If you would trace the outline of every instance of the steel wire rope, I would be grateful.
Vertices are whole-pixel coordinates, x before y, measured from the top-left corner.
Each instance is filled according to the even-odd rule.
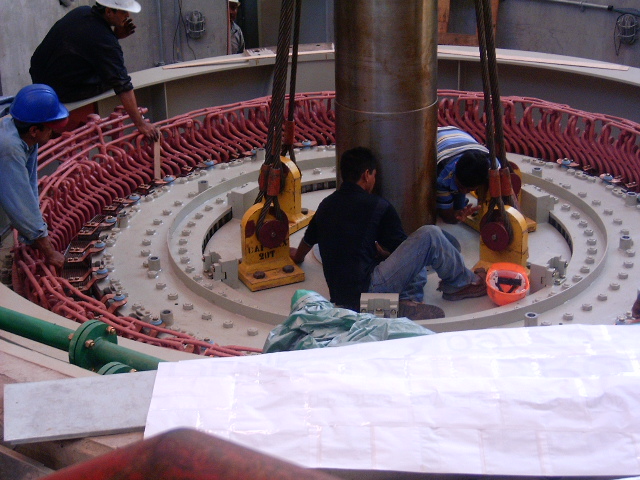
[[[285,142],[282,148],[282,155],[288,154],[292,161],[296,162],[295,153],[293,146],[295,137],[295,108],[296,104],[295,100],[298,56],[301,12],[301,0],[295,0],[295,14],[293,30],[293,40],[291,74],[289,92],[288,114],[285,133]]]
[[[280,156],[282,141],[282,128],[284,120],[284,109],[290,40],[291,34],[294,0],[283,0],[282,4],[274,73],[274,83],[272,92],[270,118],[267,140],[265,148],[266,157],[263,167],[268,165],[269,169],[261,169],[261,178],[264,174],[264,184],[260,186],[260,191],[254,203],[259,203],[264,197],[264,203],[256,225],[256,231],[259,233],[273,204],[274,210],[274,215],[278,221],[287,221],[286,217],[280,208],[277,195],[269,195],[267,191],[267,182],[270,172],[274,172],[282,166]]]
[[[483,13],[484,21],[484,28],[486,40],[487,55],[489,67],[489,73],[494,121],[494,128],[495,132],[494,141],[497,151],[498,158],[503,169],[508,169],[511,174],[512,169],[506,157],[506,152],[503,123],[504,119],[503,107],[499,88],[498,69],[496,54],[495,40],[492,25],[493,19],[490,0],[482,0],[484,3]],[[518,208],[518,203],[516,197],[511,187],[511,194],[503,197],[503,202],[508,205]]]
[[[484,96],[484,108],[486,124],[485,133],[485,142],[489,150],[493,170],[498,170],[498,162],[503,160],[496,157],[496,128],[494,122],[500,122],[502,118],[499,104],[497,109],[493,106],[495,102],[500,103],[500,99],[497,87],[492,86],[493,82],[497,83],[497,70],[491,23],[491,8],[488,0],[475,0],[481,70]],[[506,212],[503,196],[492,194],[488,207],[487,217],[496,211],[506,231],[510,244],[513,239],[513,230]],[[502,135],[502,147],[501,152],[506,161],[506,155],[504,151],[504,139]],[[491,52],[494,65],[490,65],[490,58]],[[499,182],[499,175],[494,179]],[[497,93],[498,97],[491,97]],[[498,111],[498,118],[494,117]],[[499,130],[502,131],[502,125]]]

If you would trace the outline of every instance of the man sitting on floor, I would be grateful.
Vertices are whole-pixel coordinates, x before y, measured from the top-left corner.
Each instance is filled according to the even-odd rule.
[[[361,292],[400,293],[400,315],[414,320],[444,317],[444,312],[439,307],[422,303],[426,281],[426,267],[431,266],[441,279],[439,288],[445,300],[458,300],[486,295],[485,274],[484,269],[475,273],[465,266],[463,257],[437,226],[425,225],[407,238],[395,208],[386,200],[372,193],[376,181],[377,161],[370,150],[360,147],[346,151],[342,156],[340,166],[343,183],[340,188],[322,201],[297,249],[291,248],[291,257],[295,263],[301,263],[314,245],[318,242],[323,264],[323,269],[333,304],[359,312]]]

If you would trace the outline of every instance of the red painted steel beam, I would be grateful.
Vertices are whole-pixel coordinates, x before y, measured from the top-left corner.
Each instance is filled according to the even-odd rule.
[[[337,477],[297,466],[230,442],[190,429],[178,429],[151,438],[120,449],[75,466],[68,467],[43,478],[43,480],[121,480],[127,479],[200,480],[336,480]]]

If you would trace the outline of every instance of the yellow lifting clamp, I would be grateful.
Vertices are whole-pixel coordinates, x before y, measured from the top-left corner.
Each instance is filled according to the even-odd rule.
[[[529,254],[528,249],[528,226],[525,218],[516,208],[509,206],[505,206],[505,211],[513,233],[513,238],[509,243],[509,236],[501,218],[496,214],[492,213],[484,217],[481,223],[480,232],[481,239],[480,244],[480,259],[474,268],[483,267],[488,270],[491,265],[498,262],[506,262],[518,264],[526,268]]]
[[[467,218],[464,223],[480,233],[480,223],[488,211],[490,196],[489,190],[485,189],[486,191],[479,189],[477,193],[478,194],[472,193],[476,198],[480,197],[484,198],[480,210],[474,215]],[[518,166],[512,162],[508,162],[513,170],[510,176],[513,190],[517,195],[518,202],[521,202],[522,192],[521,193],[522,178],[522,173]],[[525,217],[528,232],[531,233],[537,229],[537,223],[532,219]]]
[[[284,185],[277,197],[281,212],[280,219],[276,216],[276,210],[272,205],[263,220],[261,228],[258,228],[265,201],[256,204],[249,208],[243,217],[241,224],[242,259],[238,269],[239,278],[252,292],[303,281],[305,278],[304,271],[290,260],[289,236],[308,225],[314,213],[301,207],[301,176],[297,164],[285,157],[280,157],[284,172]]]
[[[492,264],[499,262],[507,262],[517,264],[526,268],[528,259],[528,240],[529,226],[525,217],[515,207],[504,205],[497,209],[495,203],[487,201],[482,216],[477,216],[480,220],[476,220],[481,239],[480,246],[480,259],[474,268],[481,267],[488,269]],[[510,173],[508,168],[498,170],[491,170],[489,177],[488,199],[507,198],[515,194],[519,197],[521,182],[518,169],[516,173]]]

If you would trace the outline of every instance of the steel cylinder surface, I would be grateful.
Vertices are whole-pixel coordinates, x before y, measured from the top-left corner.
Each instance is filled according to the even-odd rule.
[[[426,223],[435,223],[435,143],[437,124],[437,1],[385,0],[378,2],[359,0],[337,0],[335,4],[336,54],[336,141],[338,158],[344,151],[357,146],[366,146],[374,152],[380,163],[378,178],[379,192],[397,208],[408,234]]]

